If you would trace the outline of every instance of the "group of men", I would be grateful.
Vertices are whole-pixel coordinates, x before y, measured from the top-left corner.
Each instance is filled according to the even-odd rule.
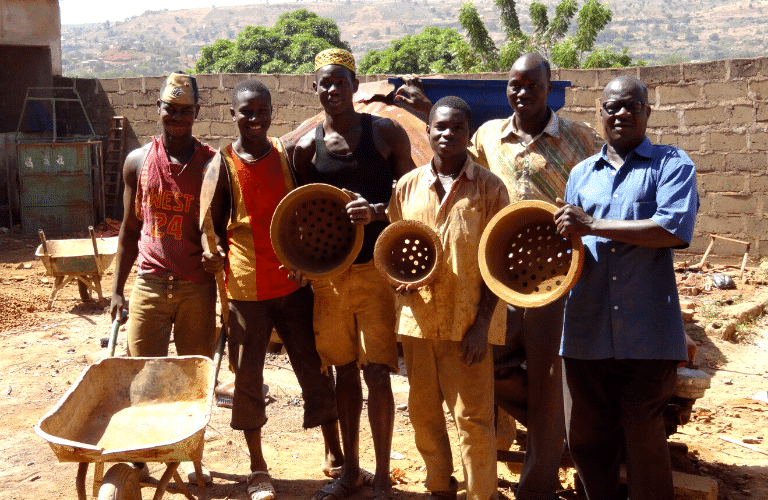
[[[194,78],[174,72],[163,85],[158,102],[162,135],[129,155],[125,164],[125,217],[120,235],[111,311],[114,317],[125,305],[123,288],[136,257],[139,271],[129,304],[129,353],[133,356],[167,356],[171,329],[178,354],[213,355],[216,292],[213,274],[224,269],[229,306],[229,354],[235,377],[231,426],[243,430],[252,461],[246,487],[251,500],[270,500],[276,496],[261,448],[261,430],[267,419],[262,391],[264,359],[272,328],[279,333],[303,391],[305,428],[321,425],[326,449],[320,470],[333,479],[316,493],[313,500],[342,500],[367,484],[379,500],[391,497],[389,460],[395,414],[389,375],[398,371],[398,339],[401,343],[410,386],[409,409],[417,447],[425,462],[430,500],[455,499],[458,492],[443,408],[446,403],[458,427],[467,500],[489,500],[497,496],[494,404],[528,427],[526,456],[515,498],[553,500],[559,487],[558,472],[565,439],[589,500],[619,498],[619,463],[625,458],[631,499],[672,499],[672,476],[662,416],[675,384],[675,364],[686,359],[686,346],[672,266],[672,249],[688,246],[698,206],[694,165],[680,149],[653,145],[644,135],[651,110],[644,84],[626,75],[609,82],[602,94],[601,117],[606,145],[589,126],[558,117],[546,104],[551,87],[549,63],[538,54],[524,54],[510,69],[507,96],[513,112],[508,119],[488,121],[472,135],[470,106],[456,96],[429,103],[415,79],[399,90],[395,99],[428,115],[426,130],[433,153],[432,162],[415,169],[406,132],[393,120],[356,112],[352,100],[358,86],[354,57],[339,48],[317,54],[313,87],[325,112],[325,120],[293,145],[267,135],[273,110],[269,90],[257,80],[242,81],[233,90],[231,113],[239,138],[220,152],[220,169],[210,210],[217,248],[211,248],[197,224],[204,168],[217,153],[192,137],[192,128],[199,106]],[[559,205],[554,218],[561,235],[583,239],[586,257],[581,278],[567,297],[540,308],[520,309],[500,302],[481,279],[477,251],[483,230],[497,212],[510,203],[531,198]],[[299,270],[282,268],[269,241],[269,224],[278,202],[296,186],[319,181],[344,189],[352,200],[345,209],[352,222],[364,226],[363,246],[353,265],[335,278],[309,281]],[[394,291],[373,266],[373,245],[388,221],[419,220],[436,231],[444,250],[438,278],[420,289],[402,286]],[[373,475],[359,466],[358,439],[362,402],[361,371],[369,389],[368,411],[376,462]]]

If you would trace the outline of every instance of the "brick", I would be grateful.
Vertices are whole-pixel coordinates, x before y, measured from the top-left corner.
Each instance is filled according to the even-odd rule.
[[[559,79],[562,81],[570,81],[572,87],[579,87],[592,88],[599,87],[597,80],[597,72],[592,70],[562,69],[560,69]]]
[[[114,78],[112,79],[102,79],[98,80],[101,87],[104,92],[115,92],[119,91],[119,79]]]
[[[718,494],[718,482],[710,477],[698,476],[684,473],[677,471],[673,471],[674,496],[675,500],[717,500]]]
[[[123,110],[123,115],[128,119],[129,123],[134,123],[138,122],[149,121],[147,114],[147,107],[138,107],[136,108],[127,108]]]
[[[270,91],[276,90],[278,87],[278,76],[273,74],[257,74],[253,75],[245,74],[222,74],[221,76],[224,88],[229,89],[233,89],[238,82],[252,78],[257,80],[264,84]]]
[[[159,76],[144,76],[144,92],[151,95],[156,99],[160,93],[160,89],[162,88],[165,81],[165,77]]]
[[[703,214],[708,214],[712,212],[712,204],[713,196],[706,191],[702,191],[699,193],[700,197],[699,217]]]
[[[235,124],[232,122],[227,122],[212,121],[210,124],[210,134],[213,136],[229,136],[237,133]]]
[[[144,93],[140,92],[131,93],[134,97],[134,102],[139,106],[151,106],[157,108],[158,92],[146,92]]]
[[[719,60],[719,61],[696,63],[686,63],[682,65],[683,80],[687,82],[702,80],[709,81],[723,81],[726,77],[726,65],[724,60]]]
[[[210,135],[211,124],[212,122],[208,120],[199,120],[194,123],[192,132],[195,137],[202,137]]]
[[[713,151],[731,151],[740,150],[746,148],[747,138],[746,134],[740,134],[728,132],[724,133],[720,132],[713,132],[706,135],[707,139],[705,143],[705,149]]]
[[[742,220],[740,215],[730,215],[715,213],[717,214],[700,214],[697,218],[697,222],[696,226],[697,230],[707,234],[711,233],[718,234],[732,234],[735,228],[742,228]]]
[[[761,73],[762,65],[762,59],[754,58],[756,59],[732,59],[728,61],[729,71],[729,78],[733,79],[736,78],[744,78],[753,77]]]
[[[131,123],[131,127],[137,137],[152,136],[160,133],[160,125],[156,122],[139,122],[135,123]]]
[[[761,151],[768,150],[768,133],[764,132],[751,132],[750,135],[750,142],[749,149]]]
[[[730,123],[735,126],[738,125],[752,124],[754,122],[754,118],[755,114],[754,107],[750,105],[737,105],[732,108],[731,113]]]
[[[747,153],[727,153],[725,159],[724,167],[725,171],[739,171],[762,172],[766,172],[768,169],[767,160],[768,162],[768,156],[763,152],[749,152]]]
[[[231,116],[229,110],[229,106],[225,105],[216,105],[212,106],[201,106],[197,119],[198,120],[227,121],[231,121]]]
[[[748,191],[755,193],[764,193],[768,192],[768,175],[751,174],[747,179],[748,181]]]
[[[280,125],[274,126],[270,128],[270,134],[273,134],[278,137],[282,136],[292,131],[296,127],[292,124],[284,124]]]
[[[283,90],[298,91],[302,92],[312,89],[312,83],[313,79],[307,77],[307,75],[279,75],[278,89]]]
[[[221,86],[221,79],[219,74],[197,74],[199,75],[194,75],[197,81],[198,88],[216,89],[220,90],[224,87]]]
[[[763,217],[745,217],[744,224],[745,228],[745,232],[748,236],[744,239],[748,241],[752,240],[756,236],[761,236],[765,237],[768,233],[768,220]],[[741,246],[742,252],[744,247]]]
[[[733,193],[748,192],[747,185],[750,180],[750,176],[734,174],[699,174],[697,177],[697,186],[700,191],[722,193],[724,192]]]
[[[697,153],[692,153],[688,155],[694,163],[697,172],[700,173],[707,172],[722,171],[723,169],[725,155],[717,152],[707,153],[703,154]]]
[[[713,107],[709,108],[687,109],[683,111],[683,120],[686,126],[719,124],[724,123],[726,119],[723,107]]]
[[[272,105],[276,108],[290,105],[292,97],[293,92],[281,91],[276,91],[271,92]]]
[[[758,122],[764,121],[768,121],[768,104],[764,103],[760,103],[758,106],[755,120]]]
[[[594,108],[596,99],[601,98],[601,91],[584,89],[575,90],[571,90],[571,88],[567,88],[565,98],[566,102],[571,102],[573,106],[586,107]]]
[[[639,79],[647,86],[662,84],[678,84],[682,79],[682,66],[679,64],[672,64],[674,65],[638,67]]]
[[[658,127],[679,127],[680,123],[679,113],[675,110],[653,110],[649,118],[648,126],[653,128]]]
[[[751,80],[749,83],[749,90],[752,95],[753,99],[761,100],[768,99],[768,80]]]
[[[701,150],[701,134],[680,134],[672,133],[670,134],[664,134],[658,139],[657,143],[660,144],[675,146],[687,152],[693,152]]]
[[[201,104],[210,105],[231,105],[231,98],[232,94],[231,91],[211,89],[210,92],[210,97],[205,101]]]
[[[134,101],[134,93],[125,93],[123,94],[111,94],[110,99],[112,106],[116,108],[133,107],[135,106]]]
[[[732,81],[727,83],[705,83],[703,86],[704,94],[706,99],[712,101],[720,101],[736,99],[747,96],[748,86],[746,81]]]
[[[595,119],[595,113],[592,111],[581,111],[567,110],[563,111],[562,108],[558,113],[559,117],[574,121],[580,121],[585,123],[594,125]]]
[[[121,91],[142,91],[143,87],[142,78],[120,78],[121,84],[120,82]]]
[[[664,86],[658,88],[659,101],[659,105],[672,105],[682,103],[695,102],[699,100],[701,96],[700,86],[697,84],[686,84],[688,85],[672,86]]]
[[[627,75],[637,77],[637,68],[606,68],[599,71],[597,75],[598,85],[601,89],[605,87],[608,83],[618,76],[623,75]]]
[[[294,92],[291,99],[291,104],[294,106],[304,106],[308,107],[313,106],[319,106],[319,99],[314,93]]]

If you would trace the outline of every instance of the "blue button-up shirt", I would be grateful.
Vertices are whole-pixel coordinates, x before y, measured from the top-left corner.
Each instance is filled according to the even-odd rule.
[[[567,299],[561,354],[565,357],[580,359],[653,359],[686,360],[686,346],[673,266],[673,250],[669,248],[646,248],[590,235],[581,237],[586,251],[583,272]],[[600,154],[591,157],[574,167],[568,181],[565,196],[567,203],[583,208],[589,215],[599,219],[641,220],[650,219],[689,244],[692,236],[699,203],[697,194],[695,168],[689,157],[679,148],[652,144],[647,138],[627,156],[622,167],[616,171],[607,159],[605,145]]]

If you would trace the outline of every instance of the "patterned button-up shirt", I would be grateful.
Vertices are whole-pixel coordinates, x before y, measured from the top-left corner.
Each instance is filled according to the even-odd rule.
[[[512,117],[488,121],[479,128],[474,136],[469,150],[476,162],[488,168],[504,181],[512,202],[527,200],[542,200],[554,204],[557,197],[563,197],[570,170],[581,161],[598,152],[604,142],[594,130],[582,123],[559,118],[554,112],[550,112],[550,118],[544,130],[527,145],[520,136]]]
[[[441,201],[435,188],[439,182],[431,162],[403,176],[398,182],[388,207],[388,215],[392,222],[404,219],[422,221],[436,232],[442,244],[442,259],[437,277],[431,283],[411,294],[398,296],[398,334],[431,339],[461,341],[469,327],[475,322],[484,284],[478,264],[478,249],[482,234],[486,226],[497,212],[509,204],[507,192],[501,179],[468,158],[459,174]],[[499,300],[488,333],[489,344],[503,344],[505,339],[506,317],[506,304]]]

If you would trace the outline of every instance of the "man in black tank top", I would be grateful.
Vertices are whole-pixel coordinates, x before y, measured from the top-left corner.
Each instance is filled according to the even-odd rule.
[[[337,383],[336,395],[344,456],[344,463],[341,477],[318,491],[312,500],[343,500],[362,485],[358,449],[359,422],[362,409],[362,390],[359,374],[361,368],[369,390],[368,409],[376,460],[374,498],[383,500],[391,496],[389,464],[394,418],[394,404],[389,375],[399,370],[395,329],[394,291],[373,266],[373,250],[376,239],[387,224],[386,210],[395,180],[416,167],[410,155],[410,142],[404,128],[390,119],[355,112],[352,98],[358,87],[353,55],[341,49],[327,49],[316,56],[314,89],[327,115],[323,123],[300,139],[295,149],[294,162],[299,184],[321,182],[344,189],[353,199],[345,208],[352,222],[364,225],[364,244],[356,260],[348,270],[335,278],[311,282],[315,293],[314,326],[318,349],[324,368],[336,365]],[[288,276],[300,282],[305,280],[299,272],[290,271]]]

